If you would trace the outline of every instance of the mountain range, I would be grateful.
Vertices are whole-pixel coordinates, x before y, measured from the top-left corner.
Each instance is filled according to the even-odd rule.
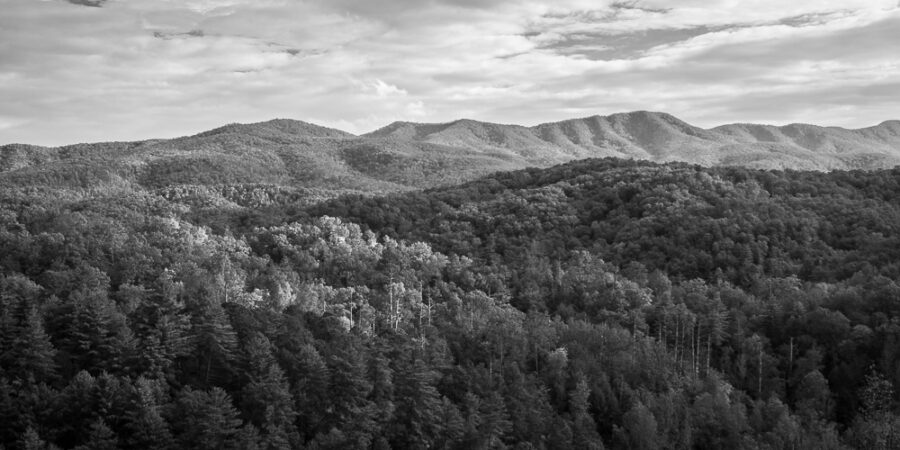
[[[568,120],[529,127],[464,120],[438,124],[397,122],[362,136],[294,120],[279,119],[253,124],[231,124],[195,135],[175,139],[81,144],[51,148],[17,144],[0,146],[0,184],[71,189],[134,187],[157,189],[186,185],[214,186],[243,184],[272,185],[296,188],[372,192],[389,192],[454,184],[493,172],[528,167],[545,167],[581,158],[613,157],[661,162],[680,161],[708,166],[733,165],[767,169],[823,170],[888,168],[900,164],[900,121],[887,121],[871,128],[853,129],[797,124],[782,126],[734,124],[708,129],[698,128],[666,113],[641,111]]]

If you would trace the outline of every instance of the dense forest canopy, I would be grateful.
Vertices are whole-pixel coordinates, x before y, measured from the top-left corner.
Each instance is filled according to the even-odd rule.
[[[345,195],[319,202],[313,193],[262,185],[168,186],[146,190],[107,184],[102,190],[7,184],[0,192],[0,444],[7,449],[222,448],[508,448],[525,449],[608,448],[885,449],[900,446],[897,388],[900,380],[900,169],[866,172],[782,172],[603,159],[497,174],[458,186],[381,196]]]

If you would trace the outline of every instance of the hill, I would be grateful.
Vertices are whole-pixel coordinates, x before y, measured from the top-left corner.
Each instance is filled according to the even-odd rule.
[[[303,206],[303,199],[319,191],[268,185],[174,185],[144,190],[116,189],[55,190],[35,185],[0,189],[0,411],[0,448],[208,448],[213,441],[225,448],[657,448],[812,449],[889,448],[900,419],[900,325],[900,169],[872,171],[772,171],[604,158],[494,174],[461,185],[393,193],[387,196],[347,195]],[[239,220],[271,200],[269,224]],[[141,153],[144,145],[109,144],[109,154]]]
[[[9,186],[31,186],[71,190],[127,188],[141,190],[186,185],[214,186],[221,185],[261,184],[295,188],[308,188],[341,191],[386,192],[456,183],[495,171],[524,167],[525,163],[500,152],[472,150],[425,142],[357,137],[345,132],[291,120],[275,120],[256,124],[232,124],[195,135],[168,140],[82,144],[53,148],[16,144],[0,147],[0,183]]]
[[[668,114],[641,111],[571,120],[528,127],[462,120],[441,124],[399,122],[360,136],[299,121],[281,119],[252,124],[232,124],[191,136],[165,140],[79,144],[53,148],[14,144],[0,147],[0,186],[28,186],[71,191],[98,190],[155,190],[183,186],[274,186],[289,190],[317,189],[323,192],[356,192],[382,193],[450,185],[495,172],[531,167],[546,167],[577,159],[608,156],[659,162],[680,161],[710,166],[731,165],[768,169],[779,168],[824,170],[889,168],[900,163],[900,122],[892,121],[857,130],[797,124],[780,127],[737,123],[706,130],[691,125]]]
[[[764,125],[741,124],[727,125],[707,130],[693,126],[667,113],[638,111],[607,116],[596,116],[528,127],[461,120],[445,124],[421,124],[398,122],[363,136],[370,137],[389,137],[417,142],[426,142],[471,149],[501,151],[519,157],[534,166],[546,166],[575,159],[610,156],[659,162],[678,161],[700,164],[705,166],[732,165],[769,169],[799,169],[816,170],[888,168],[900,164],[900,121],[888,121],[876,126],[857,130],[796,124],[779,127]]]

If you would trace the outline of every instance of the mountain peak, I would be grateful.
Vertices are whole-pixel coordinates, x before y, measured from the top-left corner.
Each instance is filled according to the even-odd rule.
[[[321,138],[348,138],[355,137],[355,135],[343,131],[293,119],[276,118],[271,120],[247,124],[237,123],[230,124],[197,134],[196,137],[205,137],[231,133],[236,134],[244,134],[265,137],[269,135],[285,134],[302,137]]]
[[[644,118],[676,118],[668,113],[662,112],[653,111],[645,110],[637,110],[635,111],[614,113],[605,117],[611,117],[609,118],[617,117]]]
[[[424,124],[405,121],[394,121],[388,125],[362,135],[361,137],[370,138],[385,138],[408,139],[415,139],[419,128],[434,125],[432,124]]]

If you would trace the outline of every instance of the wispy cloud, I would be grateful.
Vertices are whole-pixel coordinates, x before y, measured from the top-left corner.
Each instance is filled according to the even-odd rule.
[[[733,121],[791,122],[800,121],[849,126],[870,125],[895,116],[900,109],[900,98],[889,94],[900,77],[900,11],[895,0],[792,1],[756,0],[748,3],[730,0],[638,1],[387,0],[364,2],[345,0],[70,0],[34,1],[0,0],[0,144],[14,141],[47,144],[114,139],[119,140],[184,135],[231,122],[290,117],[363,133],[394,120],[445,121],[461,117],[526,124],[635,109],[664,110],[700,125],[710,126]]]
[[[91,7],[101,7],[108,0],[65,0],[73,4]]]

